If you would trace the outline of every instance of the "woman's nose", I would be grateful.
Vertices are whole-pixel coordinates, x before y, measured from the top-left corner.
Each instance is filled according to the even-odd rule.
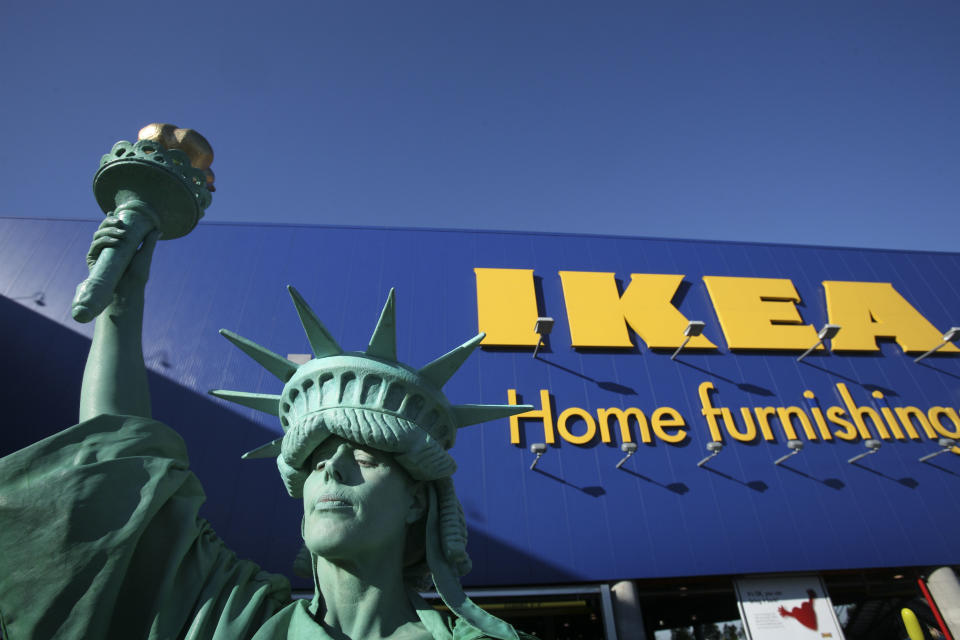
[[[352,453],[346,443],[340,445],[326,463],[324,469],[331,478],[340,483],[343,483],[348,473],[348,463],[352,458]]]

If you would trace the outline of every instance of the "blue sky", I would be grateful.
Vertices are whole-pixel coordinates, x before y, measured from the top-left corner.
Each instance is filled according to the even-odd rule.
[[[6,3],[0,11],[0,50],[3,216],[95,218],[100,215],[89,189],[99,156],[152,120],[198,128],[214,145],[218,189],[206,220],[530,230],[957,251],[960,153],[960,4],[954,2],[465,2],[155,3],[125,1],[112,3]]]

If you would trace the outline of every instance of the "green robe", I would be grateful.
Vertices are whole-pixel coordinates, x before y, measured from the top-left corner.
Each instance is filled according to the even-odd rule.
[[[308,601],[291,602],[289,583],[284,577],[262,571],[255,563],[237,558],[197,513],[205,497],[198,479],[189,470],[186,446],[178,434],[161,423],[144,418],[100,415],[0,459],[0,626],[5,640],[184,638],[188,640],[270,640],[277,638],[324,640],[329,637],[313,618]],[[425,626],[439,639],[467,640],[486,637],[460,620],[452,631],[434,610],[418,609]]]

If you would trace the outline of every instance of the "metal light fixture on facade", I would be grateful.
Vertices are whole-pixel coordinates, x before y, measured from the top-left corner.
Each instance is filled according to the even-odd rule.
[[[723,447],[723,443],[714,441],[706,444],[706,450],[711,453],[697,463],[697,467],[701,467],[708,461],[719,454]]]
[[[914,359],[915,363],[919,362],[935,352],[949,343],[955,343],[960,341],[960,327],[952,327],[943,335],[942,342],[930,350]]]
[[[798,454],[802,451],[804,444],[801,440],[789,440],[787,444],[788,447],[791,451],[779,458],[773,463],[778,466],[792,456]]]
[[[868,450],[849,459],[848,463],[853,463],[871,454],[877,453],[882,444],[879,440],[873,439],[868,439],[863,443]]]
[[[687,344],[691,338],[699,336],[702,334],[706,324],[702,321],[692,320],[688,324],[684,331],[685,338],[683,342],[671,356],[671,360],[674,360],[677,356]]]
[[[541,457],[547,452],[547,448],[545,443],[533,443],[530,447],[530,452],[535,454],[536,457],[530,466],[530,470],[534,470]]]
[[[837,334],[841,328],[841,326],[827,323],[818,331],[818,342],[813,345],[797,358],[797,362],[801,361],[808,355],[825,342],[825,340],[833,339]]]
[[[544,337],[550,334],[554,325],[554,319],[551,317],[538,317],[535,323],[534,331],[538,336],[538,341],[533,354],[533,358],[536,358],[540,347],[542,346]]]
[[[622,452],[626,453],[626,456],[621,459],[616,465],[616,469],[620,469],[625,462],[633,455],[635,454],[638,449],[637,443],[633,442],[623,442],[620,448]]]
[[[934,457],[948,452],[957,445],[957,441],[949,438],[940,438],[937,443],[941,448],[940,450],[923,456],[918,459],[919,462],[924,462]]]

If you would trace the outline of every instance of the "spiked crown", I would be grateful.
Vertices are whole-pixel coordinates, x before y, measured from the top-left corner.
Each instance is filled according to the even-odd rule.
[[[455,443],[457,429],[529,410],[525,405],[450,405],[441,389],[484,338],[482,333],[418,370],[397,362],[395,330],[395,292],[391,290],[365,352],[344,352],[294,287],[288,288],[315,357],[302,366],[226,329],[220,333],[285,384],[281,395],[222,390],[210,391],[215,396],[280,417],[285,436],[246,454],[245,458],[276,456],[289,493],[299,498],[308,471],[303,464],[315,448],[331,434],[396,454],[397,461],[417,480],[434,480],[451,476],[457,465],[446,451]]]
[[[365,352],[344,352],[294,287],[288,287],[314,356],[302,366],[232,332],[223,329],[220,333],[285,384],[280,395],[223,390],[210,391],[214,396],[278,416],[285,436],[245,454],[244,458],[275,457],[289,495],[299,499],[310,471],[307,462],[312,453],[325,439],[333,435],[391,453],[413,478],[427,482],[430,498],[426,526],[425,557],[414,564],[414,575],[425,562],[438,592],[451,611],[491,637],[506,640],[518,639],[513,627],[476,606],[464,593],[458,579],[472,567],[466,551],[467,530],[464,516],[451,477],[457,466],[447,450],[453,446],[459,428],[532,410],[530,405],[451,405],[441,389],[485,337],[482,333],[417,370],[396,361],[395,293],[391,290]]]

